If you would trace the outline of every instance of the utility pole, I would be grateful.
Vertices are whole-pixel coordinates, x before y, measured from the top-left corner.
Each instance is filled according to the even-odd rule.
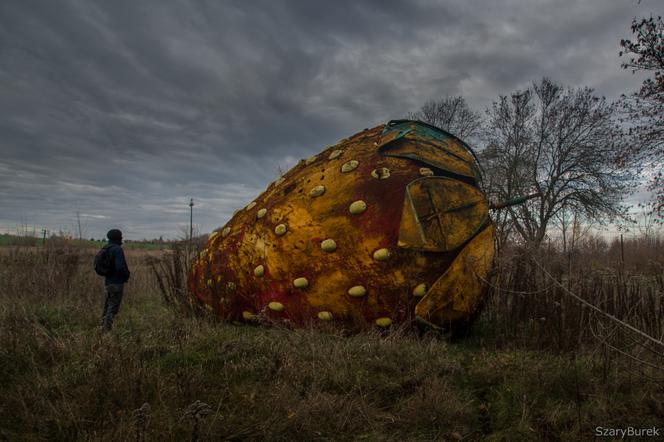
[[[192,241],[193,235],[193,210],[194,202],[192,197],[190,200],[189,206],[190,208],[190,230],[189,240],[190,246]]]
[[[46,239],[46,235],[48,231],[47,229],[43,228],[42,229],[43,245],[45,245]]]
[[[76,211],[77,223],[78,228],[79,240],[80,242],[82,239],[82,228],[81,223],[80,212],[78,211]]]

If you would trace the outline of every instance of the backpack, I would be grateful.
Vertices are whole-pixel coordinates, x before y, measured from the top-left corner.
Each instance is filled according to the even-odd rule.
[[[114,267],[110,251],[109,252],[110,245],[106,245],[98,251],[94,259],[94,269],[97,274],[101,276],[109,276],[114,269]]]

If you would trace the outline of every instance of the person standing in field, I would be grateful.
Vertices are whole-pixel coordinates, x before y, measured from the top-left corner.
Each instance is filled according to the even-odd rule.
[[[129,279],[130,274],[122,247],[122,232],[117,229],[112,229],[107,232],[108,244],[104,246],[105,252],[100,259],[104,268],[102,272],[98,271],[96,272],[104,275],[105,279],[105,290],[106,294],[102,314],[102,332],[108,332],[111,330],[113,321],[119,310],[123,295],[124,285]],[[97,261],[95,261],[95,268],[97,271]]]

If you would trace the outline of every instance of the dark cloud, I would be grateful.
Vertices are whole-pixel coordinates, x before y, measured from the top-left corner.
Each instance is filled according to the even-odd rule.
[[[21,223],[54,229],[72,229],[77,210],[86,221],[88,236],[100,237],[110,226],[121,226],[129,238],[176,236],[188,220],[188,197],[195,197],[197,222],[203,232],[225,223],[235,208],[244,206],[284,169],[343,137],[417,109],[426,99],[461,93],[479,110],[500,95],[525,86],[545,75],[572,86],[589,85],[610,98],[637,87],[640,79],[620,69],[618,41],[628,36],[631,17],[664,12],[658,2],[552,1],[349,1],[325,2],[113,1],[64,0],[56,2],[23,0],[0,2],[0,208],[0,227],[9,230]]]

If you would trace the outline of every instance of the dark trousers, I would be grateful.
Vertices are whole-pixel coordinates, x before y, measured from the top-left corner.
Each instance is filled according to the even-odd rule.
[[[102,331],[111,331],[113,321],[119,310],[123,295],[123,290],[124,284],[110,284],[105,286],[106,294],[102,315]]]

